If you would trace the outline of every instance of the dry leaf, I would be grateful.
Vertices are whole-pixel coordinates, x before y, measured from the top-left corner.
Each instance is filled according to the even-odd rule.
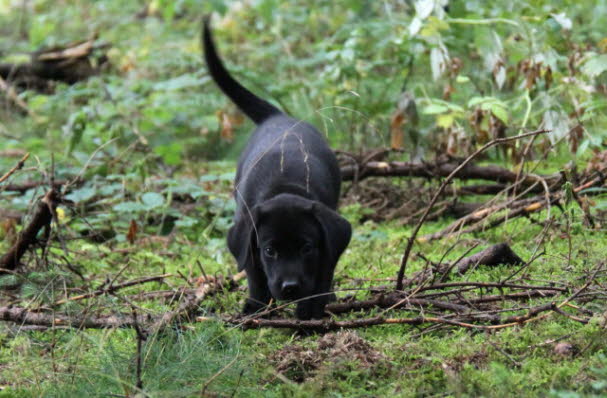
[[[220,128],[220,135],[223,140],[230,142],[232,142],[234,138],[233,125],[229,117],[226,112],[220,110],[216,113],[219,120]]]
[[[131,220],[129,228],[127,235],[127,239],[129,243],[134,244],[137,236],[138,228],[137,224],[135,220]]]
[[[393,114],[392,114],[390,126],[391,136],[391,149],[403,149],[405,133],[404,127],[408,125],[412,128],[416,127],[419,120],[414,96],[408,92],[404,92],[398,102],[397,107]]]
[[[405,121],[405,116],[402,110],[398,109],[392,114],[390,126],[391,136],[391,149],[403,149],[404,145],[404,132],[402,126]]]

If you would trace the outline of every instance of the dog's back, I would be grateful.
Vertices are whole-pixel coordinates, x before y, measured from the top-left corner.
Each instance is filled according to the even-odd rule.
[[[271,104],[252,93],[233,78],[225,68],[214,45],[208,21],[204,20],[203,39],[205,59],[211,76],[220,88],[257,126],[240,158],[237,171],[235,196],[239,203],[242,199],[247,203],[258,203],[267,199],[281,187],[303,187],[305,192],[297,193],[321,202],[334,209],[337,207],[341,180],[339,168],[336,158],[319,132],[308,123],[290,117]]]

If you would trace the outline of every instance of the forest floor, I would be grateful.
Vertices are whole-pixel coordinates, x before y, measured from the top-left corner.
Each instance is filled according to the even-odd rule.
[[[570,2],[566,14],[548,1],[522,7],[454,1],[447,10],[433,2],[325,2],[225,1],[63,2],[0,2],[0,272],[0,396],[236,397],[520,396],[587,397],[607,395],[607,285],[605,107],[606,31],[602,3]],[[237,77],[284,108],[319,127],[339,154],[344,178],[340,211],[353,225],[352,239],[334,272],[336,297],[323,321],[296,322],[292,303],[279,303],[269,317],[239,317],[248,288],[225,244],[233,213],[232,187],[237,157],[252,127],[211,83],[201,63],[198,34],[201,15],[214,10],[219,48]],[[485,144],[501,142],[474,157],[468,157]],[[468,158],[469,166],[451,175]],[[488,58],[498,61],[487,70]],[[402,286],[395,288],[402,269]]]

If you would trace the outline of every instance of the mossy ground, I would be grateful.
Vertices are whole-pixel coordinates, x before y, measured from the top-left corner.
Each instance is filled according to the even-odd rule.
[[[450,2],[449,23],[439,18],[440,10],[423,22],[421,33],[410,33],[417,11],[406,2],[281,2],[177,1],[128,2],[112,0],[96,2],[31,1],[22,7],[0,0],[0,54],[18,54],[2,61],[22,62],[26,51],[88,37],[94,31],[113,46],[108,55],[114,69],[74,86],[58,85],[53,95],[27,91],[20,94],[36,118],[19,114],[7,101],[0,107],[0,149],[18,149],[32,153],[25,169],[15,174],[9,182],[47,179],[52,169],[59,180],[80,175],[87,181],[68,196],[75,204],[63,207],[46,255],[37,247],[22,274],[1,276],[2,302],[45,308],[57,300],[98,286],[120,274],[117,282],[169,272],[175,276],[163,281],[56,307],[67,314],[130,312],[132,301],[124,301],[129,294],[183,286],[202,273],[234,274],[236,267],[224,244],[234,207],[230,193],[237,155],[247,138],[251,123],[239,124],[233,108],[212,85],[201,65],[197,33],[203,12],[228,12],[217,23],[217,39],[229,66],[242,81],[297,116],[317,124],[335,147],[358,151],[387,144],[389,121],[403,89],[417,94],[421,122],[407,144],[421,148],[428,158],[442,151],[447,132],[465,131],[458,156],[469,152],[476,137],[467,121],[476,109],[467,105],[471,97],[490,97],[496,112],[508,112],[507,135],[517,134],[521,127],[539,126],[550,109],[583,123],[586,130],[578,152],[567,139],[541,157],[552,141],[539,139],[529,166],[541,165],[537,173],[584,168],[593,150],[600,151],[607,126],[600,89],[604,76],[590,73],[570,77],[570,59],[588,59],[605,45],[604,3],[583,2],[465,2]],[[490,332],[451,327],[435,328],[389,325],[354,330],[359,340],[342,355],[318,344],[322,336],[267,329],[246,331],[214,321],[185,324],[146,340],[142,352],[142,394],[153,397],[227,396],[330,397],[423,396],[605,396],[607,392],[607,334],[605,328],[605,300],[586,304],[595,314],[586,326],[556,314],[523,325]],[[136,336],[134,330],[34,330],[23,325],[2,322],[0,338],[0,397],[58,396],[136,396]],[[605,261],[604,196],[595,195],[589,205],[598,225],[588,228],[576,203],[511,221],[484,232],[415,245],[407,272],[409,276],[429,261],[453,261],[477,244],[477,250],[505,241],[525,260],[538,257],[517,276],[536,283],[563,283],[582,287],[592,268]],[[411,227],[392,222],[359,222],[366,209],[354,203],[340,210],[353,223],[354,235],[335,272],[338,296],[366,297],[368,287],[393,283]],[[209,318],[238,313],[247,292],[242,289],[215,295],[202,302],[201,314]],[[525,87],[526,76],[516,74],[518,62],[540,56],[553,67],[554,83]],[[438,43],[465,62],[458,76],[434,77],[430,66]],[[22,194],[0,191],[0,207],[28,214],[43,188]],[[499,47],[512,83],[498,89],[483,56]],[[453,280],[498,281],[513,273],[512,266],[481,267]],[[174,304],[158,299],[135,302],[138,312],[157,314],[174,309]],[[512,160],[496,149],[482,161],[512,167]],[[441,230],[453,220],[445,219],[424,224],[420,235]],[[9,227],[0,228],[0,254],[8,248],[13,233]],[[294,355],[292,367],[279,372],[281,356]],[[0,175],[18,160],[1,156]],[[574,22],[571,31],[561,27],[561,11]],[[371,352],[380,359],[365,362],[355,349]],[[558,341],[574,348],[565,354],[554,352]],[[133,244],[127,237],[132,221],[139,227]],[[595,288],[607,284],[605,272],[598,274]],[[441,99],[448,84],[453,91],[449,101]],[[418,313],[393,311],[393,316],[412,316]],[[230,124],[223,122],[217,110],[229,115]],[[534,298],[527,305],[548,301]]]
[[[553,391],[573,390],[582,394],[600,394],[603,388],[593,389],[605,381],[607,335],[601,313],[605,306],[596,304],[596,318],[586,326],[557,315],[523,325],[492,332],[476,331],[451,327],[432,331],[409,326],[388,325],[355,330],[356,334],[386,358],[376,366],[363,366],[355,358],[342,357],[326,360],[296,383],[276,371],[277,362],[270,359],[280,350],[292,345],[300,345],[315,352],[318,336],[303,336],[283,330],[243,330],[211,321],[187,325],[166,334],[152,336],[144,343],[142,376],[145,392],[151,396],[195,396],[212,376],[228,365],[225,370],[208,385],[205,392],[241,396],[386,396],[438,395],[473,396],[545,395]],[[133,330],[67,330],[25,331],[18,326],[4,325],[5,334],[2,342],[0,375],[6,396],[70,396],[126,394],[134,390],[136,339]],[[409,228],[370,222],[361,225],[351,218],[356,228],[352,242],[335,273],[340,296],[353,293],[349,288],[362,288],[354,280],[394,278]],[[580,225],[569,243],[564,223],[558,222],[547,234],[541,249],[545,252],[524,271],[525,279],[580,283],[588,274],[589,269],[604,259],[603,233],[589,230]],[[127,243],[113,248],[131,248],[128,254],[113,254],[106,257],[103,273],[114,274],[127,262],[132,263],[127,277],[179,271],[196,274],[195,262],[200,261],[207,272],[234,273],[235,267],[222,243],[216,243],[215,256],[223,259],[215,263],[199,245],[186,246],[176,241],[161,250],[172,253],[170,257],[157,254],[158,248],[150,247],[135,248]],[[529,259],[536,251],[536,239],[543,228],[521,219],[512,221],[501,228],[461,240],[418,245],[415,250],[434,261],[440,260],[448,247],[455,245],[446,260],[457,259],[473,242],[482,246],[507,241],[522,258]],[[246,291],[221,293],[204,301],[203,315],[238,313]],[[494,268],[480,267],[461,279],[474,281],[497,281],[512,273],[511,267],[499,266]],[[86,306],[99,310],[125,310],[125,303],[111,296],[88,301]],[[91,270],[100,266],[96,258],[97,245],[81,248],[90,260],[80,260],[82,269]],[[61,290],[48,284],[46,293],[42,286],[33,284],[34,300],[54,289],[56,295],[61,296]],[[568,342],[575,348],[571,355],[555,353],[554,348],[558,341]],[[170,309],[151,301],[140,305],[155,313]],[[414,256],[409,273],[422,268],[424,262]],[[428,231],[445,225],[446,221],[426,226]],[[579,225],[579,212],[573,210],[573,224]],[[75,305],[67,311],[81,311],[81,305]],[[344,213],[353,216],[356,212],[345,208]],[[153,284],[144,290],[161,288]],[[365,289],[355,293],[362,298]]]

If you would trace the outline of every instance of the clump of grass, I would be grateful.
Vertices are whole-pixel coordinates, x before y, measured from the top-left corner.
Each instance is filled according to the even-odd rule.
[[[200,394],[203,389],[207,392],[229,395],[234,393],[245,394],[250,388],[251,383],[241,382],[241,378],[252,378],[252,374],[248,356],[241,353],[241,346],[238,334],[230,333],[217,323],[207,322],[189,330],[171,330],[159,335],[150,336],[144,343],[141,353],[142,366],[141,370],[142,392],[136,388],[136,339],[134,331],[129,330],[80,332],[70,332],[65,335],[62,347],[56,354],[61,357],[56,365],[50,361],[38,362],[38,372],[42,364],[48,374],[47,378],[36,385],[22,384],[20,388],[8,390],[13,394],[28,396],[64,397],[105,396],[112,394],[132,396],[139,392],[151,397],[187,397]]]

